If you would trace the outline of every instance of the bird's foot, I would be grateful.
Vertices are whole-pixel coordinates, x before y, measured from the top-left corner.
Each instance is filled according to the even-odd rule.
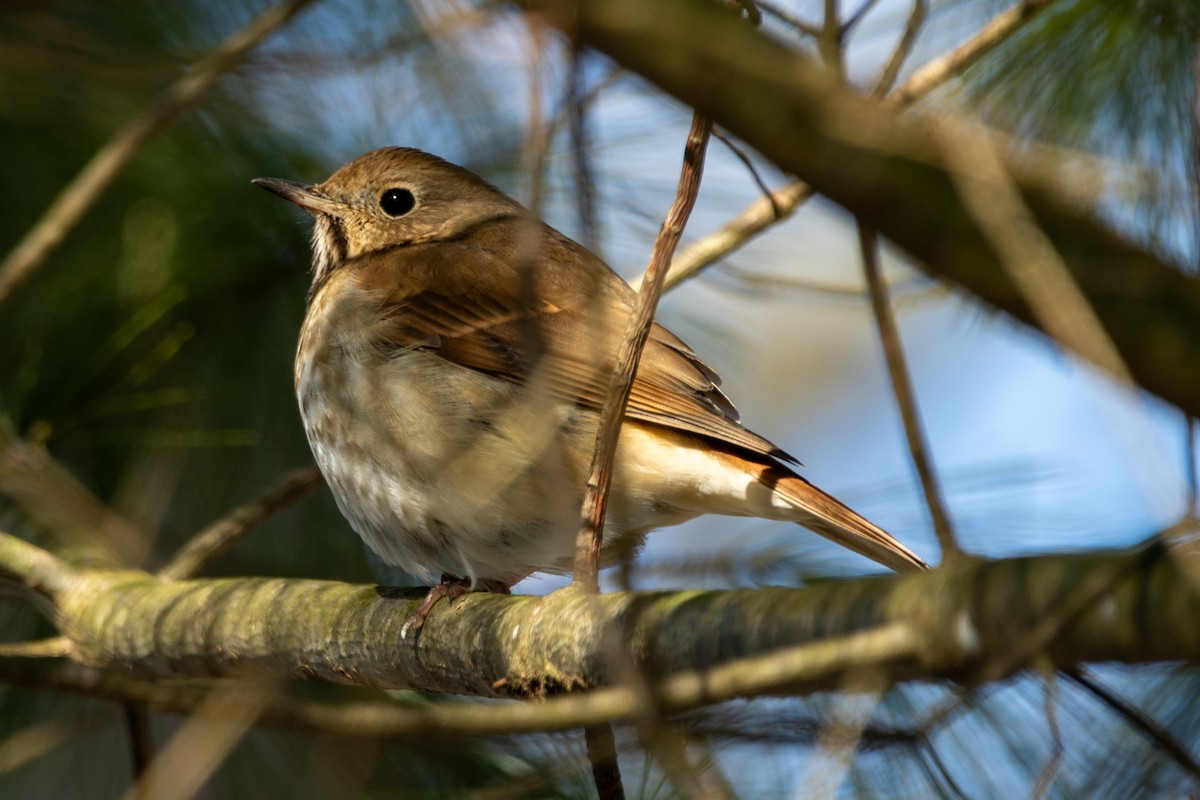
[[[440,600],[445,599],[450,602],[469,592],[478,591],[502,594],[511,594],[511,584],[499,580],[489,579],[476,580],[474,588],[470,579],[443,574],[440,583],[431,587],[420,605],[409,616],[402,627],[400,634],[401,640],[406,640],[410,633],[417,634],[422,629],[431,610]]]

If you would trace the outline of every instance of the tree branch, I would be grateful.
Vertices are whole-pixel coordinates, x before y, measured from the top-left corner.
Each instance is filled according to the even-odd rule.
[[[752,29],[715,4],[682,0],[622,0],[549,3],[525,0],[519,5],[536,12],[577,39],[605,53],[713,119],[781,167],[804,178],[815,189],[856,214],[910,254],[934,276],[955,283],[986,302],[1035,327],[1039,324],[1025,297],[1004,269],[1002,260],[957,191],[944,153],[939,149],[936,121],[898,117],[836,84],[808,56]],[[1005,165],[1032,218],[1061,257],[1139,385],[1192,414],[1200,413],[1200,284],[1181,273],[1177,267],[1132,244],[1049,188],[1056,181],[1012,163]]]
[[[878,239],[874,231],[860,221],[857,225],[862,259],[873,312],[894,396],[902,421],[911,458],[919,479],[941,551],[942,560],[955,557],[960,553],[948,510],[936,476],[921,418],[897,323],[880,267]]]
[[[281,481],[257,499],[237,508],[193,537],[158,574],[160,578],[177,580],[193,576],[206,564],[233,545],[237,540],[267,520],[279,511],[323,485],[324,478],[315,466],[305,466],[292,471]]]
[[[723,227],[683,248],[673,262],[664,289],[669,290],[736,249],[770,226],[793,215],[814,193],[803,180],[796,180],[772,193],[771,200],[760,199],[751,204]],[[949,54],[930,63],[915,73],[886,99],[886,103],[897,109],[906,108],[946,82],[956,77],[977,62],[1055,0],[1025,0],[995,17],[976,34]],[[893,56],[903,53],[910,29],[924,21],[911,15],[906,30]],[[882,90],[888,75],[884,72],[877,83],[876,90]]]
[[[80,662],[151,678],[257,675],[312,678],[337,683],[491,696],[541,696],[565,690],[623,685],[622,667],[609,651],[603,630],[615,625],[628,658],[653,681],[681,672],[696,671],[691,690],[698,703],[737,696],[830,687],[840,671],[863,661],[878,665],[888,682],[918,678],[971,678],[991,681],[1015,673],[1035,655],[1065,669],[1093,659],[1141,662],[1172,659],[1200,662],[1200,630],[1176,622],[1200,615],[1200,605],[1179,559],[1158,548],[1131,555],[1048,556],[992,562],[961,558],[932,573],[824,583],[807,588],[594,595],[568,588],[545,597],[513,597],[473,594],[435,608],[418,643],[402,641],[399,630],[424,593],[310,580],[247,579],[165,582],[145,573],[36,568],[49,555],[5,535],[0,538],[0,563],[9,575],[55,574],[40,584]],[[801,670],[762,677],[760,671],[783,659],[778,649],[803,646]],[[753,668],[727,663],[768,653],[766,665]],[[862,649],[879,635],[889,644],[871,657]],[[705,672],[727,664],[729,678]]]
[[[712,122],[697,113],[693,118],[685,146],[683,163],[676,196],[663,222],[653,248],[644,283],[639,289],[636,303],[625,330],[602,410],[583,503],[582,523],[577,536],[573,582],[594,590],[597,583],[608,490],[611,480],[611,467],[625,411],[643,347],[650,332],[665,276],[698,194]]]

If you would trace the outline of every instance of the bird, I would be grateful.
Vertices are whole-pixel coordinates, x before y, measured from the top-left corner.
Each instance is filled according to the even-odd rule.
[[[313,186],[271,177],[252,182],[312,214],[312,277],[294,365],[294,382],[303,425],[317,464],[350,525],[383,560],[432,585],[406,627],[419,630],[435,603],[472,591],[508,593],[513,585],[534,572],[569,573],[599,415],[622,336],[635,303],[636,291],[603,261],[475,173],[417,148],[389,147],[368,152]],[[605,565],[636,551],[648,532],[707,513],[791,521],[898,572],[929,568],[897,539],[797,474],[797,459],[743,425],[717,374],[686,343],[655,321],[641,356],[615,452],[601,559]]]

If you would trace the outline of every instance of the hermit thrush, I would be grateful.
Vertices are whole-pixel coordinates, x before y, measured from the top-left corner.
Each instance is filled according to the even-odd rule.
[[[598,415],[619,342],[634,301],[633,289],[591,252],[535,218],[521,205],[464,168],[415,149],[386,148],[363,155],[315,186],[265,178],[254,182],[314,215],[312,284],[295,362],[295,384],[303,422],[314,456],[348,522],[383,559],[429,582],[441,576],[415,620],[418,627],[437,598],[471,589],[505,590],[534,571],[569,571]],[[792,472],[790,455],[740,425],[736,409],[718,386],[718,376],[683,342],[656,323],[642,356],[616,452],[604,545],[607,560],[640,543],[647,531],[707,513],[790,520],[896,570],[924,568],[927,564],[887,533]]]

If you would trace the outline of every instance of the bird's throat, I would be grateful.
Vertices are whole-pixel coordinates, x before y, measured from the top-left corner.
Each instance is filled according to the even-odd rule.
[[[317,214],[315,220],[312,237],[313,267],[313,278],[307,298],[310,303],[335,270],[347,257],[347,240],[340,221],[327,214]]]

